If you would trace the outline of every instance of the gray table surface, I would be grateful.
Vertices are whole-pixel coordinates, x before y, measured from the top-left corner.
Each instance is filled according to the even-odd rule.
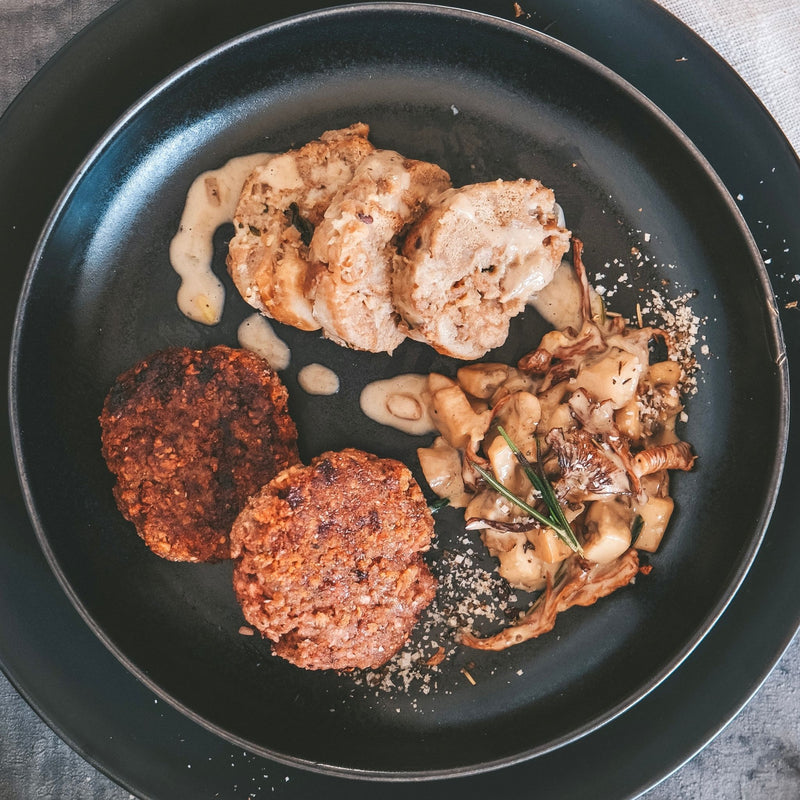
[[[798,800],[800,794],[800,642],[796,638],[753,699],[719,736],[697,756],[646,794],[647,800],[762,800]],[[741,74],[781,126],[797,152],[800,147],[800,0],[661,0],[661,4],[699,33]],[[0,800],[59,799],[123,800],[132,797],[76,754],[44,724],[0,673]],[[47,59],[92,19],[113,4],[113,0],[0,0],[0,113]]]

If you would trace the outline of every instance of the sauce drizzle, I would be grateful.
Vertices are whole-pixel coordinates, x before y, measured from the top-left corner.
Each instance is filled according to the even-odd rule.
[[[265,317],[259,313],[253,313],[244,320],[239,327],[237,334],[239,343],[241,347],[252,351],[268,361],[272,368],[279,371],[287,368],[291,358],[291,352],[288,346],[275,333],[273,327]]]
[[[313,363],[302,368],[299,372],[297,378],[302,389],[309,394],[316,395],[332,395],[338,393],[340,385],[339,379],[335,372],[321,364]]]
[[[430,414],[430,406],[428,392],[428,376],[417,374],[402,374],[393,378],[371,382],[363,389],[360,398],[360,407],[365,415],[376,422],[392,427],[411,435],[424,435],[437,431]]]
[[[212,271],[213,235],[219,226],[232,220],[244,181],[255,167],[268,161],[272,156],[265,152],[231,159],[221,168],[202,173],[193,182],[188,191],[178,231],[171,241],[169,255],[171,264],[182,280],[177,296],[178,308],[188,318],[206,325],[216,325],[221,319],[225,296],[224,286]]]

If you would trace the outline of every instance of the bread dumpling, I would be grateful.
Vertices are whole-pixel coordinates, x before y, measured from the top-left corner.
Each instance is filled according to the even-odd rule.
[[[412,227],[408,233],[393,275],[394,304],[401,317],[401,327],[409,337],[428,343],[442,354],[461,359],[476,359],[505,342],[511,318],[523,311],[529,298],[548,284],[569,246],[570,232],[558,225],[558,211],[552,191],[533,179],[473,184],[446,192]]]

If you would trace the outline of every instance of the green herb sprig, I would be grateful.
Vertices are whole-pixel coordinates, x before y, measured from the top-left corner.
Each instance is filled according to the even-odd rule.
[[[496,477],[476,463],[471,464],[481,476],[493,489],[540,523],[552,529],[559,539],[563,542],[574,552],[583,555],[583,550],[565,516],[562,508],[549,481],[543,473],[539,474],[500,425],[498,431],[509,446],[530,482],[540,494],[549,514],[545,515],[517,496],[501,483]]]
[[[429,510],[434,515],[443,508],[449,505],[450,499],[446,497],[432,501],[428,506]]]
[[[498,425],[498,431],[509,446],[526,475],[533,485],[540,493],[554,521],[558,523],[558,527],[553,527],[557,534],[561,531],[566,538],[560,537],[573,551],[583,555],[583,550],[575,535],[551,484],[544,473],[541,463],[538,436],[536,440],[538,473],[525,456],[507,434],[503,427]]]

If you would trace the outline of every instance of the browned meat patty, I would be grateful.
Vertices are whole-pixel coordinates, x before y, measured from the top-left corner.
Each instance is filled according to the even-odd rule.
[[[108,394],[100,418],[103,456],[117,481],[113,491],[119,508],[154,553],[172,561],[216,561],[230,557],[229,528],[247,500],[282,469],[299,461],[295,426],[287,411],[288,392],[265,360],[248,351],[219,346],[204,351],[176,347],[157,352],[120,376]]]
[[[231,533],[231,552],[236,561],[233,586],[247,621],[272,641],[274,653],[306,669],[374,668],[388,661],[404,644],[420,614],[435,596],[436,582],[420,554],[429,548],[433,533],[433,520],[420,489],[407,468],[401,463],[352,449],[321,454],[307,466],[292,466],[278,475],[252,500],[236,520]]]

